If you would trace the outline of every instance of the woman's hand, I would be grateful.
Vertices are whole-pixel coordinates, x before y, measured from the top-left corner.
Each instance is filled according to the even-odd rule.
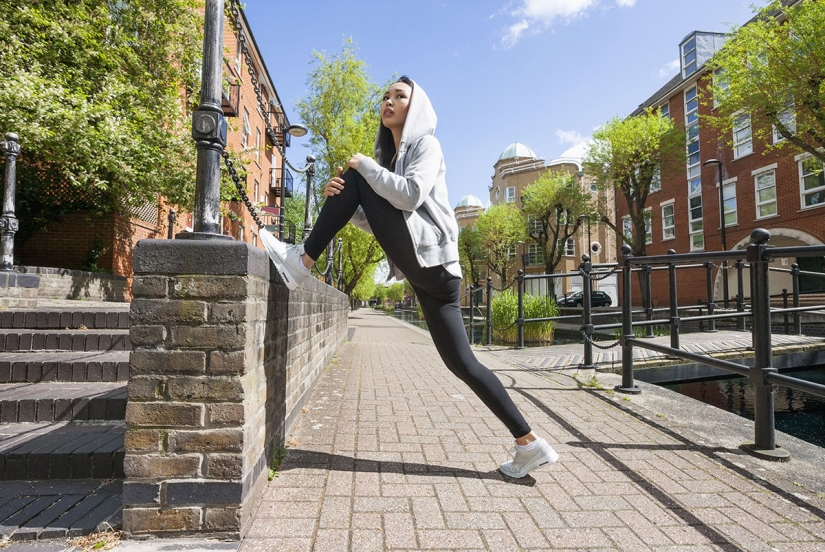
[[[354,153],[351,157],[347,164],[347,167],[352,169],[357,170],[362,160],[367,157],[360,153]]]
[[[337,169],[337,176],[330,179],[326,185],[323,193],[324,197],[330,197],[339,194],[344,187],[344,181],[341,177],[343,173],[343,168],[339,166]]]

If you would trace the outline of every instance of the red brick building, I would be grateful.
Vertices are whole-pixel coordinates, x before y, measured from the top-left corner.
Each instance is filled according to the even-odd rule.
[[[240,50],[237,36],[227,19],[224,24],[224,113],[228,120],[227,149],[238,153],[246,170],[246,192],[251,202],[260,208],[269,208],[262,212],[262,223],[275,225],[278,221],[276,214],[283,201],[292,197],[293,177],[284,164],[280,154],[267,137],[265,122],[267,117],[279,138],[289,146],[289,136],[284,137],[283,130],[290,124],[282,107],[277,91],[257,46],[248,22],[242,12],[242,27],[252,59],[253,68],[259,82],[266,111],[261,111],[248,69],[248,65]],[[133,262],[132,252],[138,241],[145,238],[167,238],[169,208],[174,207],[177,215],[173,233],[192,229],[192,214],[183,212],[158,198],[157,202],[151,202],[129,213],[94,218],[83,212],[57,217],[53,224],[37,232],[15,251],[15,263],[21,265],[81,269],[90,252],[97,247],[104,251],[97,261],[97,267],[131,280]],[[221,233],[260,247],[258,229],[243,202],[231,201],[221,206]]]
[[[776,246],[822,244],[825,239],[825,185],[821,171],[822,163],[788,144],[778,149],[771,149],[756,139],[753,131],[756,126],[770,124],[746,113],[737,115],[731,136],[722,136],[702,120],[714,114],[711,87],[713,76],[704,65],[725,42],[726,34],[695,31],[679,43],[681,71],[663,87],[644,102],[632,115],[638,115],[647,107],[660,108],[664,117],[670,117],[677,127],[685,130],[687,162],[683,170],[662,173],[660,187],[649,195],[647,207],[651,214],[647,237],[647,255],[661,255],[672,249],[679,253],[722,250],[719,167],[703,165],[712,158],[721,161],[726,244],[728,250],[744,249],[754,228],[765,228],[771,233],[770,244]],[[707,300],[705,269],[679,272],[678,287],[680,306]],[[790,258],[777,260],[776,267],[789,268],[797,262],[802,270],[825,272],[823,259]],[[655,306],[667,306],[669,299],[665,273],[654,273],[653,298]],[[771,294],[792,288],[789,275],[775,272],[771,276]],[[619,228],[626,232],[632,231],[623,202],[617,202],[617,219]],[[722,277],[718,268],[714,272],[714,300],[720,304],[723,294]],[[825,279],[809,278],[802,282],[803,291],[815,291],[822,288]],[[734,297],[738,291],[736,271],[732,269],[728,272],[730,297]],[[634,304],[639,302],[639,287],[633,287]],[[748,276],[746,271],[744,297],[749,298]],[[773,140],[782,139],[773,132]]]

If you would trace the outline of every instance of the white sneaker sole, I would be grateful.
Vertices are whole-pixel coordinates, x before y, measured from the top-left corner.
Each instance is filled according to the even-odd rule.
[[[276,239],[270,232],[263,228],[259,230],[259,235],[266,251],[287,288],[294,291],[299,285],[294,279],[289,271],[285,267],[284,261],[285,259],[285,251],[281,251],[283,244]]]

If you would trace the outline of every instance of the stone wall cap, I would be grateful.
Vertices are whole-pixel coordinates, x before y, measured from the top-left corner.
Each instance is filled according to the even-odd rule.
[[[145,239],[139,241],[134,251],[134,274],[199,274],[222,275],[254,275],[268,278],[270,273],[270,262],[265,252],[246,243],[232,240],[189,240]]]

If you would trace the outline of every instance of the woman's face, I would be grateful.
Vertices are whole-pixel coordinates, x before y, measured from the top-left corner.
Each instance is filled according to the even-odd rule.
[[[382,122],[384,126],[391,130],[396,129],[402,129],[406,118],[412,91],[410,86],[402,82],[396,82],[390,86],[384,95],[380,107],[380,113]]]

